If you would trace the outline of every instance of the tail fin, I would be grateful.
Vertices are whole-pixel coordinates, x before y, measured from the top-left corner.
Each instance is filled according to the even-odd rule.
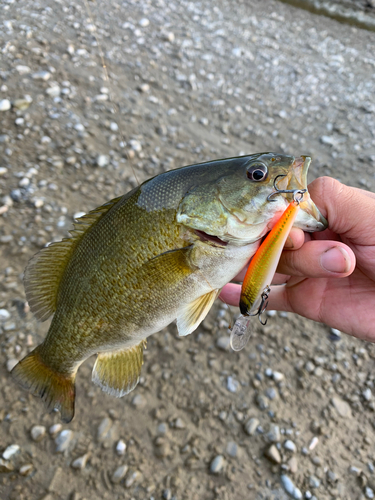
[[[70,422],[74,416],[75,388],[75,373],[71,374],[62,374],[55,371],[43,363],[40,354],[40,346],[38,346],[15,366],[12,370],[11,373],[15,381],[32,394],[41,397],[49,410],[59,409],[61,413],[61,419],[65,422]]]

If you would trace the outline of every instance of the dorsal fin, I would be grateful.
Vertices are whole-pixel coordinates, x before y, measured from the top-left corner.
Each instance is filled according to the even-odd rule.
[[[27,300],[31,310],[38,320],[45,321],[55,311],[56,307],[57,294],[59,285],[66,266],[69,261],[74,250],[85,232],[91,227],[122,198],[118,197],[91,211],[79,219],[73,224],[74,229],[70,231],[71,237],[65,238],[60,242],[53,243],[39,251],[35,256],[31,258],[26,268],[24,278],[24,282]]]

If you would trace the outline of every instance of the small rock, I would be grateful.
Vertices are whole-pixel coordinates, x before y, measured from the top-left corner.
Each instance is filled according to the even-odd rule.
[[[117,484],[124,478],[128,470],[128,465],[121,465],[116,469],[112,475],[111,479],[112,483]]]
[[[58,423],[53,425],[49,428],[49,434],[50,434],[52,438],[56,437],[58,433],[62,430],[62,425]]]
[[[181,418],[177,418],[174,423],[174,428],[182,430],[186,428],[186,424],[185,423]]]
[[[77,220],[78,219],[84,216],[85,214],[86,216],[86,213],[82,211],[78,212],[77,212],[73,215],[73,219]]]
[[[115,122],[111,122],[110,125],[110,130],[114,132],[117,132],[119,129],[119,127],[117,123]]]
[[[281,372],[275,371],[274,371],[272,375],[273,379],[276,383],[278,383],[284,380],[285,376]]]
[[[227,388],[230,392],[234,393],[237,392],[237,391],[239,387],[239,382],[232,377],[228,375],[227,380]]]
[[[110,161],[110,157],[107,155],[102,154],[98,156],[96,162],[98,166],[102,168],[108,165]]]
[[[272,424],[271,423],[269,431],[266,436],[267,440],[271,442],[279,442],[280,440],[281,435],[280,434],[280,429],[278,425]]]
[[[51,97],[59,97],[61,93],[61,89],[59,85],[54,85],[46,89],[46,94],[50,96]]]
[[[34,467],[33,468],[33,464],[26,464],[22,466],[21,466],[19,470],[19,474],[22,476],[26,476],[30,475]]]
[[[275,444],[272,445],[264,451],[264,455],[267,459],[276,464],[280,464],[281,462],[281,456]]]
[[[131,486],[137,482],[140,482],[142,478],[142,476],[141,472],[136,470],[129,474],[129,475],[125,481],[125,486],[126,488],[130,488]]]
[[[246,422],[245,427],[245,432],[249,435],[251,436],[254,435],[260,423],[258,419],[254,418],[251,418]]]
[[[373,488],[367,487],[365,489],[365,494],[366,498],[370,499],[374,499],[375,495],[373,490],[371,489]]]
[[[147,402],[144,396],[140,394],[138,394],[134,396],[132,400],[132,405],[139,409],[143,408],[146,404]]]
[[[266,389],[265,394],[268,399],[273,400],[277,399],[278,395],[278,394],[275,388],[274,387],[270,387]]]
[[[110,418],[106,417],[101,422],[98,428],[97,435],[97,437],[98,441],[102,441],[106,439],[109,435],[112,425],[112,421]]]
[[[302,494],[300,490],[296,487],[290,478],[286,475],[281,475],[281,482],[286,492],[290,495],[295,499],[297,500],[301,500],[302,498]]]
[[[237,456],[238,452],[238,447],[237,443],[236,443],[232,441],[228,442],[226,449],[227,454],[232,457],[234,458]]]
[[[314,436],[311,441],[309,445],[309,449],[310,451],[314,450],[317,445],[319,441],[318,437]]]
[[[77,469],[83,469],[86,467],[87,461],[89,457],[89,453],[87,453],[80,457],[79,457],[73,461],[72,460],[71,466],[72,468]]]
[[[135,140],[131,140],[130,139],[129,144],[132,150],[136,152],[140,152],[142,149],[141,143],[139,141]]]
[[[18,362],[18,360],[14,358],[10,358],[7,362],[6,365],[8,372],[11,372],[14,367],[15,367]]]
[[[19,445],[15,444],[11,445],[9,445],[4,451],[2,455],[3,459],[8,460],[20,451],[20,449]]]
[[[293,453],[295,453],[297,450],[296,446],[294,442],[290,440],[286,440],[288,441],[285,441],[284,446],[285,449],[292,452]]]
[[[126,450],[127,447],[125,442],[121,439],[120,439],[117,444],[116,447],[116,451],[117,455],[122,456],[125,454]]]
[[[333,397],[331,401],[334,407],[339,415],[344,418],[349,418],[352,416],[351,409],[349,404],[338,397]]]
[[[3,99],[1,100],[0,101],[0,111],[8,111],[11,107],[11,102],[7,99]]]
[[[167,423],[164,422],[162,422],[158,425],[157,430],[158,434],[164,435],[167,434],[169,428]]]
[[[24,65],[18,65],[17,64],[16,69],[20,75],[21,73],[21,75],[30,73],[31,69],[28,66]]]
[[[225,460],[223,456],[221,455],[217,455],[212,461],[210,465],[210,472],[213,474],[219,474],[223,469],[225,465]]]
[[[30,432],[32,440],[38,442],[42,440],[46,434],[46,428],[45,426],[37,425],[32,427]]]
[[[33,100],[31,97],[32,96],[25,96],[25,98],[20,98],[13,101],[13,107],[19,110],[23,111],[29,108],[29,107]]]
[[[298,461],[296,457],[297,456],[293,456],[288,462],[289,469],[292,474],[295,474],[298,470]]]
[[[149,84],[145,83],[144,83],[138,87],[140,92],[144,93],[148,93],[150,89],[150,88]]]
[[[74,432],[70,430],[64,430],[60,432],[60,434],[55,438],[56,448],[56,453],[61,453],[65,452],[68,448],[73,438]]]
[[[216,346],[220,349],[224,351],[228,351],[230,347],[230,337],[228,336],[223,336],[219,337],[216,343]]]
[[[51,75],[51,73],[47,71],[39,71],[35,73],[33,73],[32,78],[35,80],[39,80],[46,81],[50,79]]]
[[[311,475],[309,479],[309,484],[311,488],[319,488],[320,484],[320,480],[316,477],[317,476]]]
[[[13,464],[0,458],[0,473],[8,473],[13,471],[14,469],[14,468]]]
[[[366,388],[363,392],[362,394],[364,398],[366,401],[370,401],[372,397],[372,392],[370,388]]]
[[[149,26],[150,22],[147,18],[144,18],[139,21],[139,25],[142,27],[146,27]]]
[[[172,493],[170,489],[165,489],[164,491],[163,489],[162,496],[163,500],[172,500]]]
[[[4,309],[0,309],[0,321],[4,321],[8,320],[11,316],[8,310]]]

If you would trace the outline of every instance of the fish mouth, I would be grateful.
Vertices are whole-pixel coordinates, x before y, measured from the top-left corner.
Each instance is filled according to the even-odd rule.
[[[224,247],[229,243],[222,240],[218,237],[213,235],[211,235],[200,230],[194,230],[194,233],[198,236],[201,241],[205,242],[209,242],[217,246]]]
[[[310,194],[306,191],[299,203],[301,210],[296,220],[295,227],[299,227],[305,231],[324,231],[328,226],[328,222],[311,199]],[[294,190],[307,190],[307,177],[308,169],[311,163],[311,157],[303,155],[295,158],[288,174],[277,183],[277,189]],[[294,195],[287,195],[286,197],[288,201],[292,201]]]

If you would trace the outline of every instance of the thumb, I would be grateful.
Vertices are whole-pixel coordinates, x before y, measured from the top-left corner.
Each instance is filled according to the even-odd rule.
[[[339,235],[345,240],[351,240],[354,244],[375,245],[375,194],[359,189],[347,186],[332,178],[328,177],[320,177],[312,182],[309,186],[309,192],[312,198],[324,216],[328,219],[329,230]]]

